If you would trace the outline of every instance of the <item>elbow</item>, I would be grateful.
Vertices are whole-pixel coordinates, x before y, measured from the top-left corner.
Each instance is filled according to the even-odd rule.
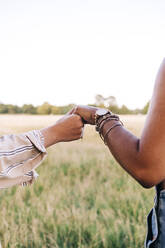
[[[164,159],[160,159],[157,155],[157,153],[156,152],[156,156],[153,152],[152,156],[147,156],[139,157],[139,159],[137,159],[135,174],[136,179],[140,185],[144,188],[149,189],[157,185],[162,181],[165,179],[164,164]]]
[[[155,186],[159,183],[160,183],[161,180],[155,172],[156,171],[148,169],[144,169],[142,170],[137,173],[137,177],[136,178],[139,184],[144,188],[149,189]]]
[[[138,181],[141,186],[146,189],[149,189],[155,186],[157,184],[152,183],[154,182],[149,182],[143,179],[143,180]]]

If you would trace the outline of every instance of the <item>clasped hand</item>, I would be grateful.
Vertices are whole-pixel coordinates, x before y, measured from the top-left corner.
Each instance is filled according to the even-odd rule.
[[[83,134],[84,124],[95,124],[95,113],[97,109],[98,108],[86,106],[76,106],[63,117],[59,120],[56,123],[56,127],[58,128],[58,132],[59,140],[62,141],[70,141],[79,139],[83,137]]]
[[[84,124],[89,124],[94,125],[95,123],[95,113],[98,108],[94,107],[84,106],[76,106],[64,116],[57,121],[53,126],[46,128],[42,129],[41,131],[44,137],[45,142],[45,146],[46,148],[50,146],[59,142],[65,142],[70,141],[77,140],[83,137]]]

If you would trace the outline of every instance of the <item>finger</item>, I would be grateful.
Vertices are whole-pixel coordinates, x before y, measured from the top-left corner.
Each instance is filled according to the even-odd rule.
[[[77,123],[81,126],[78,127],[83,128],[85,124],[85,122],[81,116],[77,114],[72,114],[72,116],[75,116],[77,121],[79,122]]]
[[[86,106],[80,105],[76,107],[75,106],[73,114],[75,114],[79,115],[82,119],[83,124],[87,124],[88,122],[84,119],[84,115],[87,110]]]
[[[72,108],[71,110],[66,113],[69,115],[74,114],[75,108]]]

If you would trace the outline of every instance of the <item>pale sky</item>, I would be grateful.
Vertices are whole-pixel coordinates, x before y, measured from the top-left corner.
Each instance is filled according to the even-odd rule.
[[[155,77],[160,64],[165,55],[165,0],[65,0],[0,0],[0,80],[1,86],[0,101],[4,103],[9,103],[21,105],[25,103],[31,103],[35,105],[39,105],[46,101],[55,105],[62,105],[71,103],[80,104],[94,103],[96,94],[101,94],[105,97],[111,96],[115,96],[119,104],[125,104],[131,108],[142,107],[151,98]]]

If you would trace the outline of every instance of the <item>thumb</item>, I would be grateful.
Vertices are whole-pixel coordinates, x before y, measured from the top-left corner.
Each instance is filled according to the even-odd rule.
[[[73,108],[69,111],[68,111],[66,115],[70,115],[75,114],[75,108]]]

